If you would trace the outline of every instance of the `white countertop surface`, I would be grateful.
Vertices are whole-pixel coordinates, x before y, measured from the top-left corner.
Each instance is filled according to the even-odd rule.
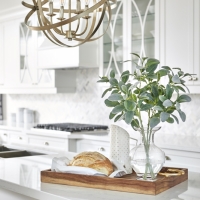
[[[13,158],[0,158],[0,187],[8,190],[16,192],[23,195],[42,200],[46,199],[51,200],[116,200],[137,199],[141,200],[145,199],[151,200],[155,199],[164,200],[176,200],[180,199],[189,200],[200,200],[200,173],[189,172],[189,180],[182,183],[162,193],[155,196],[149,195],[144,195],[132,193],[121,192],[86,188],[55,184],[40,183],[40,171],[43,170],[49,169],[51,165],[52,158],[56,156],[66,156],[71,159],[75,153],[66,152],[58,155],[55,154],[25,157]],[[0,198],[1,200],[1,193]]]

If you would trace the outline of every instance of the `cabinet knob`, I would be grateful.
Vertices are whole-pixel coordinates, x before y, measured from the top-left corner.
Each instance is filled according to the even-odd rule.
[[[19,137],[19,140],[22,140],[22,137]]]
[[[105,151],[105,148],[101,147],[97,149],[99,150],[97,151]]]
[[[44,145],[49,146],[49,143],[47,142],[44,143],[46,144]]]
[[[2,135],[7,136],[7,134],[5,133]]]

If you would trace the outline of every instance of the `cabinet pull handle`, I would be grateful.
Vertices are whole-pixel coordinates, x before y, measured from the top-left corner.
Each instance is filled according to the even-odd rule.
[[[97,151],[105,151],[105,148],[101,147],[97,149],[99,150]]]
[[[44,145],[49,146],[49,143],[47,142],[44,143],[46,144]]]
[[[5,133],[2,135],[7,136],[7,134]]]

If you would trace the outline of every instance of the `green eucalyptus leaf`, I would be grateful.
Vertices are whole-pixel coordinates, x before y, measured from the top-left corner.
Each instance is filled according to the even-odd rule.
[[[122,112],[121,114],[117,115],[114,120],[114,122],[116,122],[120,120],[122,118],[123,114]]]
[[[114,114],[116,114],[123,111],[124,110],[124,106],[122,105],[118,105],[116,106],[115,106],[111,112]]]
[[[157,75],[155,74],[149,74],[145,77],[147,78],[152,79],[157,79]]]
[[[105,90],[102,95],[102,99],[106,94],[107,92],[112,90],[112,88],[109,88]]]
[[[115,78],[115,71],[113,70],[111,70],[110,75],[111,78]]]
[[[122,85],[121,88],[123,92],[127,93],[128,91],[128,90],[126,85]]]
[[[186,102],[190,102],[191,100],[191,98],[187,95],[180,95],[177,100],[177,102],[182,103]]]
[[[170,117],[166,120],[168,123],[174,123],[174,119]]]
[[[171,114],[172,113],[177,109],[173,106],[174,107],[168,107],[166,111],[166,112]]]
[[[186,116],[184,112],[180,110],[178,110],[179,115],[182,121],[185,122],[186,118]]]
[[[118,93],[119,93],[119,90],[115,89],[117,90],[113,90],[111,93],[111,94]]]
[[[117,79],[113,78],[109,78],[111,79],[109,81],[112,86],[118,86],[118,82]]]
[[[109,119],[113,119],[114,118],[116,114],[113,114],[112,111],[109,115]]]
[[[148,104],[141,104],[140,109],[141,111],[145,111],[150,110],[153,106],[154,105]]]
[[[134,109],[136,104],[132,101],[128,100],[124,101],[124,107],[127,109],[125,110],[132,111]]]
[[[177,124],[179,124],[179,120],[178,119],[175,115],[171,114],[174,119],[176,120]]]
[[[153,85],[151,89],[152,91],[153,96],[157,98],[159,96],[159,92],[157,86]]]
[[[177,83],[180,84],[181,82],[181,81],[178,75],[174,75],[172,78],[173,83]]]
[[[137,56],[140,60],[140,56],[139,55],[135,53],[131,53],[131,54]]]
[[[176,109],[177,111],[180,110],[180,103],[176,102]]]
[[[168,70],[162,69],[157,72],[160,76],[160,77],[165,76],[168,74]]]
[[[159,95],[159,98],[161,102],[163,102],[168,99],[163,95]]]
[[[172,71],[170,67],[166,66],[164,66],[160,67],[168,71]]]
[[[166,95],[167,99],[171,99],[172,95],[174,91],[174,89],[169,86],[171,85],[167,84],[166,89]]]
[[[119,81],[118,86],[121,91],[123,91],[122,88],[123,85],[125,85],[123,81]]]
[[[184,88],[180,86],[176,86],[178,89],[184,92],[186,92]]]
[[[127,71],[125,71],[121,74],[121,78],[124,83],[126,83],[127,82],[129,78],[130,73],[127,69]]]
[[[160,123],[160,119],[158,117],[154,117],[150,119],[150,127],[153,128],[156,126]]]
[[[131,125],[133,128],[137,127],[135,128],[139,128],[139,123],[138,119],[133,119],[131,123]]]
[[[123,100],[123,96],[121,94],[113,93],[115,94],[111,94],[108,98],[109,101],[118,101]]]
[[[180,77],[184,75],[184,72],[183,71],[179,71],[178,74],[179,78]]]
[[[163,108],[159,106],[154,106],[153,109],[159,111],[163,111]]]
[[[180,68],[174,67],[176,68],[172,68],[172,69],[176,69],[180,71],[182,69]]]
[[[104,102],[107,107],[114,107],[118,105],[120,104],[116,101],[109,101],[107,98]]]
[[[107,79],[103,79],[96,81],[99,82],[109,82],[109,81],[108,77]]]
[[[160,120],[163,122],[165,122],[170,116],[170,114],[165,112],[161,112],[160,116]]]
[[[190,92],[187,86],[183,83],[182,84],[187,90],[189,94]]]
[[[148,73],[152,73],[156,70],[158,65],[160,62],[159,60],[153,58],[149,58],[147,61],[145,67],[146,65],[146,70]]]
[[[128,124],[130,124],[133,118],[134,114],[134,112],[133,111],[129,111],[125,113],[125,122]]]
[[[171,101],[171,100],[168,99],[163,102],[163,106],[168,107],[172,106],[173,105]]]

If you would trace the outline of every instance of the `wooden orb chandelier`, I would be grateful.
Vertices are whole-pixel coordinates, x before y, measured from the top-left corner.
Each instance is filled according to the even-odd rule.
[[[30,30],[42,31],[47,38],[56,45],[64,47],[75,47],[83,44],[87,42],[93,41],[103,36],[109,26],[111,19],[111,9],[116,6],[116,0],[57,0],[57,2],[50,0],[33,0],[33,5],[27,3],[22,0],[22,5],[30,9],[31,9],[25,18],[25,23]],[[102,34],[98,36],[97,31],[102,23],[106,12],[108,13],[107,27]],[[35,12],[37,16],[37,26],[33,26],[29,24],[29,20]],[[56,9],[55,7],[56,3],[59,3]],[[62,39],[65,38],[65,40]]]

